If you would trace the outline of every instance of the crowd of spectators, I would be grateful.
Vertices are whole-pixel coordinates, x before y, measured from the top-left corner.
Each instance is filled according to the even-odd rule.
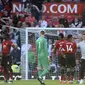
[[[29,27],[67,27],[65,28],[69,27],[71,28],[72,27],[78,27],[80,28],[85,26],[85,17],[84,19],[85,15],[85,8],[84,11],[83,10],[82,15],[77,15],[79,14],[74,15],[70,15],[66,16],[63,14],[59,16],[42,16],[42,12],[41,11],[38,7],[38,6],[31,3],[28,3],[26,8],[22,10],[22,14],[21,12],[17,12],[14,14],[13,15],[10,11],[12,10],[8,8],[10,7],[7,8],[7,7],[6,8],[4,7],[5,5],[6,4],[6,7],[7,6],[9,2],[5,3],[5,4],[3,4],[1,2],[2,1],[4,0],[0,0],[0,4],[0,5],[4,5],[3,7],[0,9],[4,9],[0,11],[0,25],[6,25],[20,28]],[[67,0],[63,0],[63,1],[67,1]],[[68,0],[68,1],[72,1],[70,0]],[[6,0],[8,1],[9,1],[10,0]],[[75,0],[72,0],[73,1]]]

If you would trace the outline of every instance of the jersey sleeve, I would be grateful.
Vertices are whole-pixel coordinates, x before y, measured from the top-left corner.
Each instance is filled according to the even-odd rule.
[[[9,41],[10,46],[14,46],[14,43],[11,41]]]

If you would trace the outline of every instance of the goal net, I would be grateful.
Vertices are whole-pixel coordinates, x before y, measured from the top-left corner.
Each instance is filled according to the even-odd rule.
[[[22,79],[28,80],[29,79],[36,79],[37,77],[37,67],[38,57],[36,51],[36,45],[35,43],[37,39],[38,39],[40,35],[40,31],[43,30],[45,31],[45,38],[47,39],[48,45],[48,49],[49,55],[51,51],[50,50],[49,44],[51,41],[51,44],[55,44],[55,41],[59,39],[58,38],[59,33],[63,33],[66,37],[68,34],[72,34],[74,38],[74,40],[77,44],[81,39],[82,32],[85,30],[84,28],[18,28],[10,27],[10,31],[11,35],[13,32],[15,36],[16,33],[15,41],[17,39],[17,41],[16,41],[18,44],[18,45],[21,49],[21,50],[17,52],[20,54],[14,53],[14,57],[15,55],[17,56],[16,59],[15,59],[20,68],[19,75],[18,73],[16,77],[14,74],[14,79],[16,80],[17,78]],[[51,68],[52,66],[52,70],[47,75],[42,78],[45,79],[49,79],[53,80],[61,78],[60,77],[60,66],[58,64],[58,56],[57,54],[55,59],[52,59],[52,61],[50,65]],[[76,60],[77,64],[75,68],[75,79],[79,78],[78,77],[79,67],[80,51],[78,48],[78,51],[76,55],[77,56]],[[33,59],[30,59],[30,55],[32,55],[28,53],[30,53],[30,49],[31,47],[33,57],[31,58]],[[0,76],[2,76],[1,74]]]
[[[50,48],[49,43],[51,42],[52,45],[56,43],[54,42],[59,39],[58,38],[59,33],[63,33],[65,36],[65,38],[68,34],[72,34],[74,38],[74,41],[77,43],[81,41],[82,35],[82,31],[83,33],[85,29],[84,28],[80,29],[82,28],[26,28],[26,39],[27,37],[26,41],[27,39],[26,43],[27,41],[26,46],[27,47],[26,50],[27,48],[26,52],[26,56],[27,58],[25,59],[29,60],[26,62],[27,63],[26,66],[28,67],[26,67],[28,70],[26,76],[27,76],[26,79],[36,79],[37,75],[37,69],[36,69],[37,67],[38,57],[36,53],[36,44],[35,44],[37,39],[40,37],[40,31],[43,30],[45,31],[45,38],[47,39],[48,45],[48,51],[49,55],[51,51],[50,52]],[[50,72],[51,73],[48,73],[45,77],[44,75],[43,79],[49,79],[53,80],[61,78],[60,77],[60,72],[61,70],[59,65],[58,64],[58,56],[57,54],[55,59],[52,59],[50,66],[52,68]],[[79,78],[78,77],[79,69],[79,61],[81,54],[80,56],[80,51],[78,48],[76,55],[76,62],[77,64],[75,68],[75,79]],[[32,61],[34,62],[29,61],[30,60],[28,59],[31,55],[30,54],[29,55],[30,51],[29,45],[31,48],[32,52],[34,52],[35,58],[33,59],[36,59]]]

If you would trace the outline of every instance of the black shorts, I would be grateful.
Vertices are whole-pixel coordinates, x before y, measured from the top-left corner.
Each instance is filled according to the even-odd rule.
[[[66,64],[66,57],[65,59],[62,55],[58,55],[58,63],[60,66],[64,66],[65,68]]]
[[[70,54],[66,54],[66,66],[69,67],[75,67],[76,65],[75,54],[74,54],[68,53]]]
[[[2,56],[1,66],[2,66],[6,69],[7,68],[11,68],[12,62],[12,57],[10,56]]]

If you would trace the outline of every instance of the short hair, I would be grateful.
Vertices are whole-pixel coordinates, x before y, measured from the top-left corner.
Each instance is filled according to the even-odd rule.
[[[85,35],[85,32],[83,32],[82,35]]]
[[[45,33],[45,31],[40,31],[40,34],[44,35]]]
[[[67,37],[67,39],[69,39],[73,37],[72,34],[69,34]]]
[[[64,34],[62,33],[60,33],[59,36],[60,38],[64,38]]]

